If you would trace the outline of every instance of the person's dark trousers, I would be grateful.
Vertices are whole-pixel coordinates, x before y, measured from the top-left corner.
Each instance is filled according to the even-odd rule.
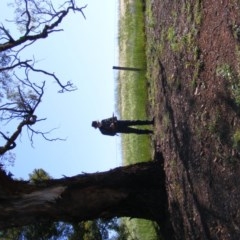
[[[118,120],[117,122],[117,126],[120,127],[132,126],[143,125],[149,125],[153,124],[153,121],[143,120]]]
[[[129,133],[138,134],[152,134],[153,132],[152,130],[144,129],[139,129],[127,127],[124,128],[118,129],[117,128],[117,133],[122,133],[129,134],[127,133],[131,134]]]
[[[139,129],[128,127],[131,126],[144,125],[148,125],[153,124],[153,121],[131,120],[118,120],[116,126],[116,131],[119,133],[126,133],[143,134],[152,134],[153,132],[152,130],[144,129]]]

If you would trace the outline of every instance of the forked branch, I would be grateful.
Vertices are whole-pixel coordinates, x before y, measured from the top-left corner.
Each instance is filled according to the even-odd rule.
[[[22,35],[16,39],[12,36],[10,32],[2,25],[0,27],[0,52],[15,48],[23,44],[28,44],[29,40],[31,42],[48,37],[53,32],[61,31],[61,29],[56,29],[59,25],[68,14],[71,11],[76,12],[80,12],[84,18],[86,18],[83,12],[83,9],[86,8],[86,5],[80,8],[76,6],[73,0],[65,2],[62,6],[67,6],[58,11],[55,10],[52,4],[48,3],[45,7],[39,8],[33,0],[30,5],[28,0],[23,0],[24,4],[24,8],[20,9],[15,21],[17,25],[21,26],[21,29],[25,29]],[[38,16],[36,20],[34,19]]]

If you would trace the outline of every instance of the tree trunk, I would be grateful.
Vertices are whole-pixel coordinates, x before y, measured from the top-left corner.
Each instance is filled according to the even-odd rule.
[[[157,162],[148,162],[124,167],[120,167],[106,172],[90,174],[83,174],[72,177],[52,180],[43,181],[38,184],[33,184],[21,181],[15,181],[0,173],[0,229],[9,228],[9,227],[27,225],[36,221],[42,221],[46,220],[71,222],[101,218],[111,218],[116,216],[120,217],[124,216],[134,218],[141,218],[153,220],[160,222],[165,218],[165,211],[167,207],[164,172],[161,163]]]
[[[141,68],[127,67],[113,66],[113,69],[116,70],[120,70],[135,71],[141,71],[142,69]]]

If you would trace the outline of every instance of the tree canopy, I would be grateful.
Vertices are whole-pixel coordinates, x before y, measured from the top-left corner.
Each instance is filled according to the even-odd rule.
[[[21,133],[24,127],[28,129],[30,142],[33,142],[33,136],[38,133],[46,140],[55,140],[59,138],[54,139],[48,138],[48,132],[35,131],[34,126],[37,122],[45,120],[36,115],[36,110],[43,99],[46,82],[52,79],[58,84],[60,92],[72,91],[76,89],[72,83],[68,81],[64,83],[54,74],[42,69],[35,68],[35,59],[23,59],[21,53],[28,47],[38,41],[49,36],[51,34],[62,30],[59,25],[70,12],[79,13],[85,18],[83,10],[86,6],[82,7],[78,7],[74,1],[65,1],[62,5],[54,6],[52,2],[48,0],[41,1],[33,0],[15,0],[10,5],[15,7],[15,18],[8,20],[14,22],[17,28],[9,31],[8,26],[0,25],[0,118],[1,125],[5,125],[10,122],[14,122],[16,127],[9,134],[9,130],[5,131],[1,129],[0,134],[2,145],[0,148],[0,156],[4,154],[16,147],[16,140]],[[40,81],[42,74],[46,80]]]

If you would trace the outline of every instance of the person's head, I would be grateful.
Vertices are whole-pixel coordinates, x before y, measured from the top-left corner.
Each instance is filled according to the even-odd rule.
[[[97,128],[98,128],[98,121],[93,121],[92,123],[92,127]]]

